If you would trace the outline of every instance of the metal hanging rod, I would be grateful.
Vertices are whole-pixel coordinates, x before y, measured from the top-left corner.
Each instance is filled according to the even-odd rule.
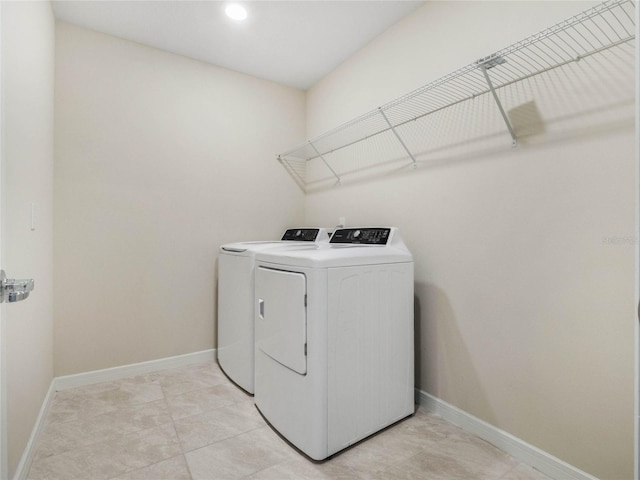
[[[305,162],[320,158],[339,182],[340,177],[327,161],[327,156],[356,144],[390,132],[394,136],[415,166],[415,155],[398,134],[398,128],[406,124],[480,96],[490,93],[495,101],[514,145],[517,140],[516,134],[500,101],[498,92],[507,86],[617,47],[623,48],[622,54],[634,55],[635,23],[635,2],[631,0],[609,0],[596,6],[438,79],[285,152],[278,155],[278,159],[290,172],[295,171],[296,181],[305,185]]]

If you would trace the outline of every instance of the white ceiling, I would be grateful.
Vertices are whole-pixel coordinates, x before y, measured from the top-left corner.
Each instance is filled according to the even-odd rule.
[[[249,16],[242,24],[226,18],[224,7],[231,2],[211,1],[163,0],[159,1],[121,0],[76,1],[54,0],[53,11],[57,19],[87,28],[265,79],[303,89],[307,89],[349,57],[402,18],[421,6],[423,1],[392,0],[324,1],[311,0],[279,1],[264,0],[239,2],[247,8]]]

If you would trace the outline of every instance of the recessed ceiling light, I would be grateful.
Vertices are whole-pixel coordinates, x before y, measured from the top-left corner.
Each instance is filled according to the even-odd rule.
[[[245,20],[247,17],[247,11],[242,5],[236,4],[231,4],[226,7],[225,12],[228,17],[234,20],[239,21]]]

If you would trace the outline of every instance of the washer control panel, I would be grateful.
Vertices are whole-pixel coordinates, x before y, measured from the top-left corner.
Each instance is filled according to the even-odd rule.
[[[354,244],[377,245],[386,245],[389,239],[391,228],[350,228],[348,229],[340,229],[336,230],[331,238],[330,243],[335,244]]]
[[[302,228],[302,229],[287,229],[280,240],[287,241],[307,241],[311,242],[315,241],[319,233],[319,229]]]

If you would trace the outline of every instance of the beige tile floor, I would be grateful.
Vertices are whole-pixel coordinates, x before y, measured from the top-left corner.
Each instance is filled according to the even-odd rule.
[[[311,462],[285,442],[267,425],[254,406],[252,398],[233,385],[214,362],[61,391],[55,394],[28,478],[32,480],[131,480],[294,479],[443,479],[542,480],[546,477],[494,447],[420,408],[415,415],[321,463]]]

